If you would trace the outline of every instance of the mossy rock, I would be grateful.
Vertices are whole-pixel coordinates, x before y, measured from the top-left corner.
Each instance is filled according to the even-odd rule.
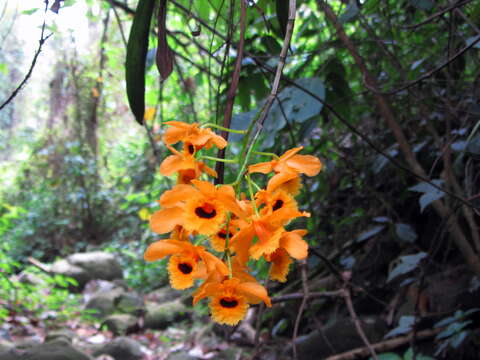
[[[114,314],[116,315],[111,315],[106,318],[103,322],[101,326],[112,332],[115,336],[124,335],[133,330],[137,325],[137,321],[138,319],[134,316],[127,314]]]
[[[92,314],[93,317],[100,319],[105,317],[114,313],[116,309],[115,304],[116,300],[125,293],[124,289],[119,287],[106,291],[101,291],[92,295],[85,306],[85,309],[91,310],[95,310],[95,313]]]
[[[21,351],[11,350],[8,352],[0,354],[0,360],[92,360],[92,358],[76,349],[69,344],[68,341],[62,340],[56,340],[51,342],[42,344],[31,348],[25,351]]]
[[[146,313],[144,325],[146,328],[155,329],[164,329],[180,321],[190,318],[192,314],[192,310],[186,307],[183,303],[178,300],[176,300],[161,304],[149,303],[146,304]]]
[[[94,356],[104,355],[104,354],[112,356],[116,360],[138,360],[143,359],[144,356],[139,343],[132,339],[125,337],[119,337],[110,342],[94,352]]]

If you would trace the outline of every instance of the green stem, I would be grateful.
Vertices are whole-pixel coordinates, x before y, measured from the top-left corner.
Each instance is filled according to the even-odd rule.
[[[248,174],[244,177],[246,177],[248,186],[249,193],[251,200],[252,205],[254,209],[256,215],[260,214],[258,212],[253,192],[252,183],[252,181],[249,174]]]
[[[261,155],[268,156],[275,158],[277,160],[279,159],[278,155],[274,154],[275,153],[266,152],[254,151],[253,153],[257,155]]]
[[[200,127],[212,127],[220,130],[225,131],[232,133],[241,134],[246,134],[247,131],[245,130],[237,130],[223,127],[214,123],[208,123],[200,125]]]
[[[234,159],[224,159],[208,156],[204,155],[199,157],[201,158],[199,159],[204,159],[208,160],[217,161],[225,163],[230,163],[237,164],[238,162],[238,160]]]

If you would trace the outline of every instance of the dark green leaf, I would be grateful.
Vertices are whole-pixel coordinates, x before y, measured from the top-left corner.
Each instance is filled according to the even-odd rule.
[[[401,223],[397,223],[395,226],[395,230],[398,237],[402,240],[406,242],[411,243],[415,242],[418,236],[415,231],[410,225]]]
[[[388,338],[396,336],[405,334],[411,331],[412,327],[415,322],[415,317],[413,316],[402,316],[399,321],[399,325],[386,334],[384,338]]]
[[[398,276],[405,274],[413,270],[417,267],[421,260],[425,258],[428,255],[424,252],[421,252],[414,255],[402,256],[400,259],[400,264],[395,267],[390,273],[388,277],[387,282],[389,282]]]
[[[357,0],[350,0],[348,5],[344,12],[340,15],[339,20],[342,23],[346,23],[356,18],[360,11],[360,9],[357,4]]]
[[[434,6],[434,2],[433,2],[430,0],[409,0],[410,3],[415,7],[421,10],[427,11],[431,10]]]
[[[140,0],[137,7],[135,16],[132,25],[127,45],[126,66],[126,79],[127,95],[130,107],[138,123],[143,125],[143,120],[145,108],[145,73],[146,59],[148,47],[148,41],[150,26],[153,10],[155,0]]]
[[[378,225],[368,230],[363,232],[357,237],[355,241],[357,242],[361,242],[366,240],[377,234],[385,228],[385,226],[383,225]]]

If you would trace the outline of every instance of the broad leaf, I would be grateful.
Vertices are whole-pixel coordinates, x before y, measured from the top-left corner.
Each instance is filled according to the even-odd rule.
[[[414,255],[409,255],[400,257],[400,262],[390,273],[388,277],[387,282],[389,282],[395,278],[399,276],[407,273],[413,270],[418,266],[422,259],[428,256],[425,252],[421,252]]]
[[[430,204],[434,201],[441,198],[446,194],[442,191],[441,191],[430,184],[425,182],[421,182],[414,186],[409,188],[410,191],[413,191],[423,193],[419,200],[421,212]],[[442,180],[436,179],[431,182],[438,186],[442,184]]]
[[[126,81],[127,95],[130,107],[138,123],[143,125],[143,120],[145,108],[145,69],[148,46],[148,39],[154,4],[155,0],[140,0],[137,7],[135,16],[131,28],[127,46],[126,65]]]
[[[402,316],[399,321],[399,325],[386,334],[384,338],[386,339],[392,337],[400,335],[403,335],[410,332],[415,322],[415,317],[413,316]]]
[[[357,237],[355,241],[357,242],[361,242],[366,240],[377,234],[382,231],[385,227],[384,225],[378,225],[368,230],[363,232]]]
[[[406,242],[411,243],[415,242],[418,236],[414,229],[410,226],[411,225],[401,223],[397,223],[395,226],[395,231],[397,236],[402,240]]]

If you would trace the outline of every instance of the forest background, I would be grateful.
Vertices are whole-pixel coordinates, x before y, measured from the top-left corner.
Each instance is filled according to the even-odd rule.
[[[480,3],[475,1],[443,1],[421,0],[383,1],[262,0],[245,2],[222,0],[197,1],[167,0],[166,29],[156,11],[148,39],[145,72],[145,113],[135,119],[127,103],[125,74],[127,42],[138,1],[105,0],[23,1],[4,0],[0,7],[0,305],[0,322],[11,324],[19,314],[27,315],[23,321],[38,320],[47,307],[67,322],[83,314],[81,305],[67,289],[75,281],[52,275],[40,266],[75,253],[97,250],[113,253],[121,262],[127,286],[144,295],[168,283],[163,262],[145,263],[142,255],[149,243],[159,238],[148,228],[148,218],[158,207],[156,200],[173,182],[158,173],[158,165],[169,153],[160,142],[165,120],[222,124],[232,110],[230,128],[245,130],[267,102],[272,100],[256,150],[281,154],[291,147],[304,146],[303,153],[318,156],[325,166],[319,176],[308,178],[297,202],[313,215],[305,221],[310,249],[307,262],[294,265],[287,284],[269,284],[272,297],[280,297],[274,310],[259,310],[251,317],[257,340],[244,351],[250,355],[292,340],[306,359],[317,334],[333,328],[332,338],[346,336],[334,328],[344,320],[361,342],[347,349],[338,344],[328,349],[328,357],[357,348],[365,358],[384,352],[383,358],[478,358],[479,346],[477,291],[480,285],[480,171]],[[48,297],[36,286],[25,286],[17,277],[25,270],[50,279]],[[172,72],[162,81],[155,59],[168,48],[173,57]],[[272,92],[276,71],[282,64],[281,50],[287,44],[288,50],[277,94]],[[239,153],[242,137],[231,133],[229,158]],[[370,318],[383,322],[379,337],[369,333],[366,324]],[[237,168],[227,165],[225,182],[234,178]],[[261,263],[255,273],[263,278],[269,269]],[[23,80],[28,80],[17,95],[8,100]],[[290,30],[292,8],[296,9],[293,34]],[[165,34],[168,46],[157,42]],[[24,299],[33,299],[26,309]],[[425,339],[430,346],[420,347]]]

